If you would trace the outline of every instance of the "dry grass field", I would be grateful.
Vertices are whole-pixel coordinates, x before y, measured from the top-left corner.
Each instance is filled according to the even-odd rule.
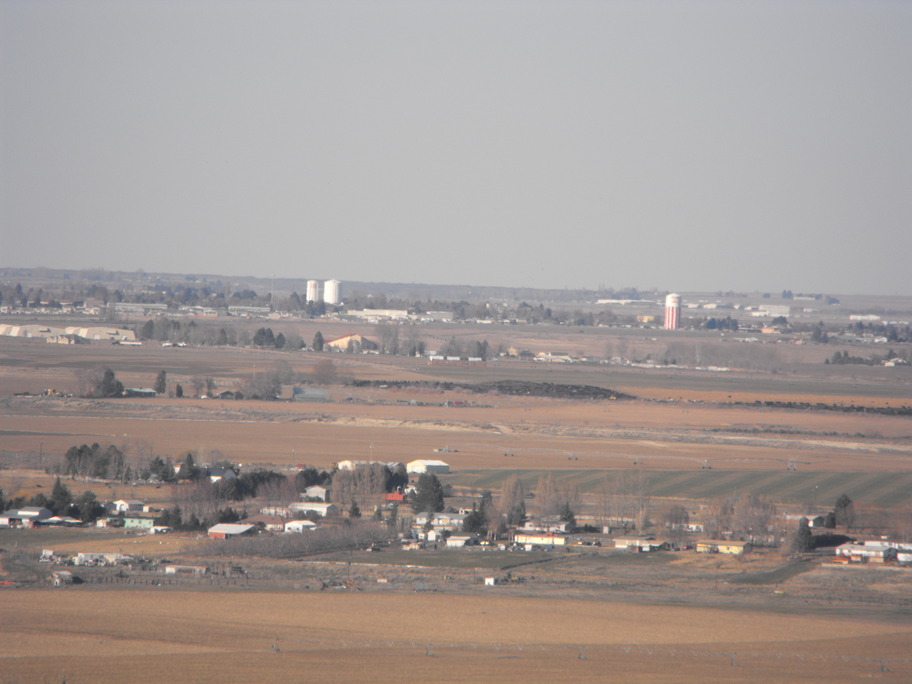
[[[912,675],[912,627],[855,620],[706,609],[547,599],[480,596],[429,594],[328,594],[131,591],[66,591],[21,591],[0,593],[3,616],[0,667],[3,682],[120,682],[138,675],[147,682],[335,681],[339,682],[464,681],[659,682],[710,681],[852,681],[862,678],[906,682]]]
[[[335,386],[329,390],[334,401],[321,403],[247,402],[182,399],[82,401],[47,398],[9,398],[3,401],[0,423],[2,451],[59,454],[75,443],[115,443],[137,456],[145,451],[174,456],[190,450],[203,455],[216,450],[238,462],[267,464],[310,463],[326,467],[345,458],[407,461],[430,456],[434,449],[446,446],[459,451],[447,456],[455,468],[562,468],[573,455],[575,466],[591,468],[627,468],[635,459],[641,467],[664,469],[701,468],[705,461],[717,468],[779,469],[795,458],[806,468],[836,471],[912,470],[912,419],[899,417],[825,411],[815,412],[720,405],[639,401],[588,402],[481,395],[383,390],[358,392]],[[408,406],[410,399],[437,405]],[[349,404],[343,400],[354,394],[361,401]]]

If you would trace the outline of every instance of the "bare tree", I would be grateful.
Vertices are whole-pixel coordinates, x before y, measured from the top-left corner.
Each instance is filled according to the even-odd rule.
[[[396,323],[381,323],[376,326],[375,333],[379,338],[380,352],[384,354],[398,354],[400,350],[399,333],[399,325]]]
[[[206,379],[201,376],[195,376],[191,378],[191,383],[194,389],[194,394],[197,398],[201,396],[206,385]]]
[[[521,481],[517,475],[511,474],[506,479],[501,488],[499,506],[501,517],[508,525],[521,525],[525,517],[525,490]]]
[[[572,484],[558,482],[550,472],[539,479],[536,489],[536,499],[539,516],[555,516],[563,513],[568,510],[572,511],[578,509],[580,498],[578,488]]]
[[[757,538],[768,535],[772,530],[777,513],[775,505],[768,499],[752,495],[743,495],[735,499],[732,510],[732,529],[747,536],[752,543],[756,542]]]
[[[314,367],[311,374],[314,382],[319,385],[330,385],[336,383],[338,375],[335,364],[329,359],[321,359]]]
[[[390,472],[388,468],[382,464],[374,463],[360,466],[352,470],[339,470],[333,475],[332,484],[332,500],[347,508],[352,502],[356,502],[362,510],[372,510],[382,502]]]

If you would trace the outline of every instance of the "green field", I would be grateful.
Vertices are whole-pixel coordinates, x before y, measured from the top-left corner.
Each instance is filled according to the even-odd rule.
[[[893,506],[909,503],[912,490],[912,473],[867,473],[863,472],[831,473],[812,471],[687,470],[683,471],[641,471],[648,484],[648,494],[657,498],[710,499],[731,494],[750,494],[770,497],[774,502],[787,504],[812,503],[821,508],[830,508],[843,492],[862,505]],[[550,473],[557,481],[571,483],[584,493],[597,493],[606,482],[612,483],[631,474],[632,470],[478,470],[462,471],[441,477],[441,481],[459,487],[497,491],[508,476],[515,474],[521,479],[527,491],[533,491],[540,477]]]

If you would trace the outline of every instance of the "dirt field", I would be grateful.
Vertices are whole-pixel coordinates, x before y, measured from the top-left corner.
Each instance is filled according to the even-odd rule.
[[[245,682],[252,681],[365,681],[631,681],[654,682],[712,681],[850,681],[864,676],[898,682],[912,678],[912,627],[836,618],[830,619],[707,609],[618,604],[587,601],[497,597],[495,588],[488,597],[429,594],[327,594],[45,590],[1,593],[3,647],[0,657],[4,681],[118,682],[141,672],[143,681]]]
[[[634,401],[598,403],[451,393],[422,393],[419,400],[430,406],[409,406],[416,393],[381,391],[356,394],[361,401],[345,403],[352,391],[339,387],[329,390],[339,401],[308,403],[146,399],[94,401],[8,397],[0,408],[0,449],[7,452],[43,452],[56,459],[70,446],[86,442],[115,443],[138,455],[143,449],[171,457],[190,450],[203,455],[214,449],[241,463],[310,463],[325,467],[342,459],[411,460],[430,457],[434,449],[450,446],[449,462],[456,468],[566,467],[570,455],[579,461],[576,465],[595,468],[627,467],[636,459],[641,467],[665,469],[700,468],[707,462],[717,468],[783,469],[789,460],[798,459],[806,468],[839,471],[912,470],[912,418],[823,411],[817,412],[695,404]]]
[[[652,496],[705,498],[753,490],[777,500],[828,503],[844,490],[861,504],[893,505],[906,502],[912,475],[912,418],[876,414],[734,406],[759,400],[892,407],[912,405],[912,370],[823,367],[821,349],[777,346],[778,369],[730,372],[496,362],[479,369],[433,367],[420,360],[231,349],[90,346],[73,348],[0,338],[0,486],[6,496],[48,494],[54,478],[43,471],[59,463],[68,447],[84,443],[117,444],[135,467],[156,454],[176,458],[191,450],[202,464],[224,458],[249,465],[329,467],[342,459],[397,461],[442,457],[456,470],[448,482],[495,489],[509,471],[530,479],[550,470],[592,492],[607,472],[636,469],[648,473]],[[162,681],[605,681],[644,682],[912,680],[912,628],[901,616],[910,599],[905,575],[877,577],[818,569],[782,582],[788,596],[777,603],[771,586],[730,584],[738,573],[777,571],[784,559],[758,556],[737,564],[732,559],[611,560],[572,555],[512,570],[528,583],[484,589],[475,585],[475,567],[389,570],[364,557],[360,590],[292,591],[288,582],[250,588],[184,586],[170,590],[149,581],[133,590],[93,583],[64,589],[0,587],[0,682],[51,682]],[[375,380],[491,382],[508,379],[594,385],[632,393],[636,400],[590,402],[414,388],[330,386],[328,402],[308,403],[157,399],[88,400],[57,397],[13,397],[14,392],[74,391],[78,370],[110,365],[127,386],[150,386],[161,368],[173,383],[210,375],[224,389],[282,359],[304,377],[324,358],[331,358],[344,377]],[[191,559],[207,544],[193,535],[134,536],[96,531],[70,539],[65,529],[35,531],[29,551],[50,546],[61,552],[114,551]],[[607,340],[600,332],[526,329],[507,331],[524,346],[602,352]],[[172,488],[67,480],[74,495],[91,488],[100,499],[136,498],[162,506],[171,502]],[[375,579],[393,572],[423,576],[434,591],[415,591],[411,581],[380,588]],[[309,578],[345,578],[351,567],[331,559],[309,568]],[[658,350],[668,339],[631,340],[631,344]],[[1,544],[23,557],[25,548],[7,534]],[[481,339],[488,331],[459,329],[465,339]],[[286,579],[302,572],[300,565],[280,569]],[[441,326],[436,338],[448,340],[454,327]],[[308,340],[316,330],[303,325],[297,332]]]

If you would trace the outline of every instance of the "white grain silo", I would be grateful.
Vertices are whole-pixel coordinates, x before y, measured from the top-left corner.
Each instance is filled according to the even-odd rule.
[[[341,304],[342,298],[342,283],[337,280],[327,280],[324,284],[323,299],[325,303],[335,305]]]
[[[667,295],[665,301],[664,328],[670,330],[675,330],[680,328],[681,322],[681,296],[675,292]]]
[[[320,302],[320,283],[316,280],[308,280],[306,288],[306,301],[311,302]]]

